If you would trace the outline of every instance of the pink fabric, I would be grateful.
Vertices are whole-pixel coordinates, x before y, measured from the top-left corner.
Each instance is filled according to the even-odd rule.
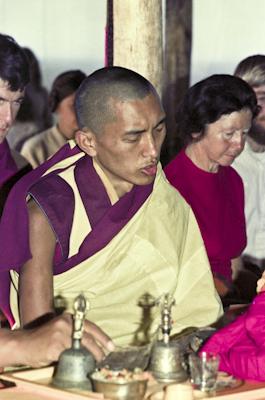
[[[6,139],[0,144],[0,187],[10,178],[18,171],[17,167],[12,157],[8,143]]]
[[[220,355],[220,365],[219,369],[233,375],[238,378],[261,381],[265,381],[265,292],[262,292],[255,298],[247,311],[232,323],[216,332],[206,343],[200,351],[208,351]]]
[[[165,168],[165,173],[169,181],[182,195],[192,208],[198,222],[204,241],[213,274],[217,277],[222,279],[228,283],[231,283],[231,260],[241,254],[246,244],[246,235],[244,211],[244,193],[242,180],[237,173],[232,167],[220,167],[218,173],[212,173],[199,169],[186,155],[183,149]]]

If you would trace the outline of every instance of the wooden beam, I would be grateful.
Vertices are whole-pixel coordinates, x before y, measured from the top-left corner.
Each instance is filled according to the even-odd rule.
[[[162,63],[163,59],[162,38],[162,7],[161,0],[113,0],[113,17],[114,35],[113,64],[117,66],[122,66],[134,70],[150,80],[160,94],[162,93]]]
[[[174,157],[179,149],[179,142],[176,136],[175,111],[178,104],[183,97],[189,86],[190,78],[191,51],[192,39],[192,0],[166,0],[165,48],[165,60],[164,79],[163,102],[167,117],[167,138],[164,145],[162,155],[162,161],[165,165],[170,159]]]

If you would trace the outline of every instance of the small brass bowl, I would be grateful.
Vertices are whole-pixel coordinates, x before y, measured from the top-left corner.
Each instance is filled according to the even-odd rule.
[[[90,376],[92,382],[92,386],[94,391],[99,393],[103,393],[105,397],[115,400],[143,400],[146,391],[148,379],[135,380],[119,382],[112,381],[108,381],[103,379],[97,378],[97,371]]]

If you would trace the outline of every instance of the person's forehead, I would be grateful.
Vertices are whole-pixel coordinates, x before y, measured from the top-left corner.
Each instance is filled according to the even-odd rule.
[[[0,89],[4,89],[9,90],[11,91],[9,87],[10,87],[9,85],[9,81],[8,83],[5,79],[4,81],[0,76]]]
[[[61,103],[73,104],[75,99],[76,92],[74,92],[70,94],[65,97],[61,100]]]
[[[265,84],[263,85],[261,85],[257,87],[253,87],[254,92],[255,90],[256,95],[258,95],[265,94]]]
[[[22,90],[12,91],[10,88],[9,82],[6,81],[0,78],[0,95],[2,98],[11,99],[16,99],[24,96],[24,89],[21,91]]]
[[[251,110],[247,108],[246,109],[242,109],[237,111],[233,111],[232,113],[228,114],[223,114],[218,120],[211,124],[208,124],[208,126],[212,126],[220,128],[236,128],[238,125],[242,120],[248,122],[251,120],[252,114]]]
[[[112,106],[113,110],[119,110],[121,109],[134,107],[136,105],[138,106],[142,104],[143,105],[151,109],[162,110],[163,110],[161,103],[158,97],[158,96],[151,92],[144,97],[139,97],[125,99],[116,97],[111,97],[109,100],[109,104]]]

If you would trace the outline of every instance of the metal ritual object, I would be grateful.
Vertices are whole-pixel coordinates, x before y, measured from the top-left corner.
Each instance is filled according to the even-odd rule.
[[[83,390],[91,390],[92,388],[91,382],[88,376],[95,370],[95,361],[91,353],[85,348],[81,344],[84,320],[87,307],[87,303],[85,297],[81,294],[74,300],[74,312],[73,321],[74,323],[72,341],[72,347],[62,352],[55,370],[52,382],[52,385],[58,387],[66,389],[75,388]]]
[[[147,344],[150,343],[151,339],[150,334],[150,328],[152,324],[152,317],[151,313],[154,306],[156,306],[156,300],[150,293],[146,292],[140,298],[137,305],[141,308],[142,312],[142,316],[141,319],[140,324],[134,335],[133,344],[133,345],[138,346],[142,346]]]
[[[151,354],[150,369],[154,377],[160,382],[184,382],[188,377],[183,365],[180,348],[177,342],[170,342],[170,334],[172,326],[171,319],[171,309],[175,302],[168,293],[164,296],[161,313],[161,324],[160,328],[162,332],[162,340],[158,340],[153,346]]]
[[[97,372],[94,372],[91,377],[93,384],[93,388],[95,392],[103,394],[104,398],[116,400],[143,400],[147,387],[148,379],[140,379],[123,381],[119,381],[103,380],[97,377]]]

